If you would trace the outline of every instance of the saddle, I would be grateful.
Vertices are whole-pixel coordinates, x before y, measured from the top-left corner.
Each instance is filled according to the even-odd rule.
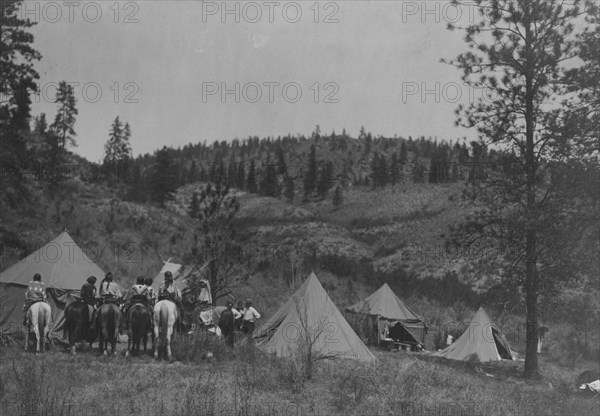
[[[112,304],[119,305],[119,299],[117,298],[110,298],[106,297],[108,298],[101,298],[101,304]]]

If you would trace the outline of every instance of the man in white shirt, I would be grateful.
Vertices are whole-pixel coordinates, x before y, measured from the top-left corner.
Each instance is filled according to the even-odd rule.
[[[256,320],[260,319],[260,314],[256,310],[256,309],[252,307],[252,301],[248,298],[245,303],[245,307],[242,313],[242,329],[244,333],[251,338],[255,328],[255,324]]]

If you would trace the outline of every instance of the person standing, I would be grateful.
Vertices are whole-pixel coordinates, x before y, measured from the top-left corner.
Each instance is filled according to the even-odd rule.
[[[245,335],[251,338],[254,331],[255,327],[256,320],[260,319],[260,315],[256,309],[252,307],[252,302],[250,298],[245,301],[245,307],[242,313],[242,318],[243,320],[242,325],[242,329]]]
[[[234,342],[235,338],[234,334],[235,328],[235,316],[233,312],[233,303],[228,301],[227,305],[227,309],[223,311],[219,320],[218,324],[221,330],[225,340],[226,345],[230,347],[230,348],[234,348]]]
[[[236,330],[241,331],[242,331],[242,322],[243,324],[242,314],[243,310],[244,310],[242,301],[238,301],[237,304],[236,308],[233,308],[235,318]]]

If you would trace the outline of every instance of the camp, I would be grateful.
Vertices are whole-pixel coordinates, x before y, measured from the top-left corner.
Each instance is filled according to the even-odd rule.
[[[348,318],[358,333],[366,339],[369,344],[380,345],[390,342],[409,346],[413,348],[419,347],[424,348],[427,331],[427,326],[423,319],[402,302],[391,289],[387,282],[371,295],[346,309]]]
[[[374,362],[378,359],[370,352],[339,311],[322,286],[315,274],[311,273],[308,278],[265,324],[255,331],[254,336],[257,346],[278,356],[290,356],[299,348],[308,341],[313,342],[313,352],[322,358],[348,358],[366,362]]]
[[[482,307],[479,309],[468,323],[469,327],[465,331],[454,343],[442,350],[431,354],[433,356],[441,357],[454,360],[473,362],[478,362],[499,361],[503,359],[514,360],[513,352],[506,338],[502,332],[491,320]]]
[[[22,309],[25,291],[34,274],[39,273],[47,289],[48,301],[52,310],[52,319],[53,325],[50,336],[58,338],[62,336],[60,332],[64,323],[64,309],[67,304],[74,301],[86,279],[90,276],[95,276],[100,280],[105,274],[76,244],[67,232],[62,232],[59,236],[4,271],[0,275],[0,297],[2,301],[0,312],[0,323],[3,333],[13,333],[22,330]]]

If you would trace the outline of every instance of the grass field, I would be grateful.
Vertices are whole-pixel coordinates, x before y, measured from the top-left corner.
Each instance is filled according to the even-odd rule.
[[[279,359],[265,355],[248,344],[238,344],[233,354],[213,340],[194,337],[177,339],[174,346],[175,362],[156,361],[149,356],[126,358],[122,355],[124,345],[119,345],[120,351],[116,356],[100,357],[96,351],[83,352],[74,357],[57,347],[42,355],[23,352],[19,344],[0,349],[0,398],[2,415],[66,415],[93,414],[123,415],[128,414],[159,415],[479,415],[600,415],[600,400],[578,393],[574,380],[583,369],[597,368],[598,364],[582,363],[577,368],[561,367],[542,356],[543,379],[536,381],[527,381],[521,378],[522,362],[505,362],[482,365],[475,365],[438,359],[421,354],[373,350],[379,359],[376,365],[364,365],[350,360],[318,361],[311,379],[303,382],[298,379],[294,359]],[[213,352],[213,358],[205,358],[207,350]]]

